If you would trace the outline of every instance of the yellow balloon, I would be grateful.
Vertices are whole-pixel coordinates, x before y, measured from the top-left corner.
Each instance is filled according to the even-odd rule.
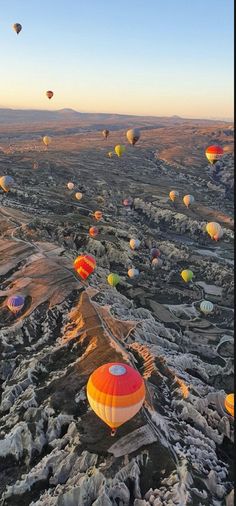
[[[118,157],[121,157],[123,153],[124,153],[126,148],[125,147],[124,145],[116,145],[114,149],[114,150]]]
[[[44,136],[43,139],[44,144],[47,146],[52,142],[52,139],[48,136]]]
[[[187,269],[181,272],[181,276],[184,281],[187,282],[191,281],[193,277],[193,272],[191,270]]]

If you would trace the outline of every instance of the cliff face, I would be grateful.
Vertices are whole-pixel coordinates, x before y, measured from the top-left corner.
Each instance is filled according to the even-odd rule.
[[[1,171],[14,177],[15,185],[8,194],[0,193],[1,226],[0,231],[0,280],[1,420],[0,457],[2,477],[0,487],[3,506],[31,505],[44,506],[169,505],[232,504],[233,419],[224,409],[225,394],[233,391],[233,227],[231,194],[221,200],[220,193],[207,187],[209,166],[198,173],[166,162],[141,146],[127,152],[126,159],[106,159],[105,148],[75,154],[65,151],[0,154]],[[111,361],[126,362],[139,370],[145,380],[146,400],[143,409],[111,438],[109,428],[90,410],[86,395],[86,386],[90,373],[102,364]],[[81,282],[72,267],[74,258],[84,250],[96,256],[97,268],[87,283]],[[7,296],[18,292],[25,296],[25,306],[16,317],[6,307]],[[225,234],[219,242],[212,242],[204,231],[206,221],[219,221]],[[99,234],[94,240],[88,236],[89,225],[94,224],[93,211],[102,209],[103,219],[98,224]],[[205,317],[199,310],[200,301],[205,298],[214,302],[214,313]],[[155,270],[150,262],[150,250],[154,244],[159,248],[162,262]],[[116,289],[109,286],[106,279],[109,272],[117,272],[122,280]],[[193,282],[188,285],[181,280],[180,273],[186,267],[194,272]],[[81,203],[65,187],[68,180],[75,182],[75,190],[83,192]],[[189,210],[182,205],[182,196],[187,193],[195,195],[195,203]],[[128,194],[134,198],[133,209],[125,210],[120,203]],[[167,199],[170,189],[178,189],[181,197],[173,204]],[[129,250],[130,238],[138,238],[142,241],[138,251]],[[132,280],[126,274],[132,264],[141,274]],[[216,184],[224,191],[226,182],[221,178]],[[227,154],[226,166],[231,167],[232,156]],[[38,162],[38,169],[32,169],[32,160]]]

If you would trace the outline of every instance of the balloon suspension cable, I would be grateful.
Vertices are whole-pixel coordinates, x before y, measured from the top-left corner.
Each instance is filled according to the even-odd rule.
[[[111,437],[114,437],[116,435],[117,429],[112,429],[111,433]]]

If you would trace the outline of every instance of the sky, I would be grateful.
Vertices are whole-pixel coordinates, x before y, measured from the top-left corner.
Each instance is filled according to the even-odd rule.
[[[233,119],[233,0],[1,0],[0,37],[0,107],[23,109],[52,109],[72,108],[78,111],[163,116],[179,115],[184,117]],[[13,30],[12,23],[20,22],[24,28],[18,36]],[[56,95],[49,101],[45,95],[46,90],[53,90]]]

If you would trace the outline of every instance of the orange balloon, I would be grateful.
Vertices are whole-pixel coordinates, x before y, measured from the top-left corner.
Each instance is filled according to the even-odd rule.
[[[79,255],[74,262],[74,268],[81,278],[85,280],[93,273],[96,267],[96,262],[93,256],[86,254],[82,255]]]
[[[98,235],[99,231],[97,227],[93,226],[94,227],[90,227],[89,231],[89,235],[92,237],[96,237]]]
[[[100,221],[102,219],[103,215],[101,211],[95,211],[94,214],[95,219],[98,221]]]

